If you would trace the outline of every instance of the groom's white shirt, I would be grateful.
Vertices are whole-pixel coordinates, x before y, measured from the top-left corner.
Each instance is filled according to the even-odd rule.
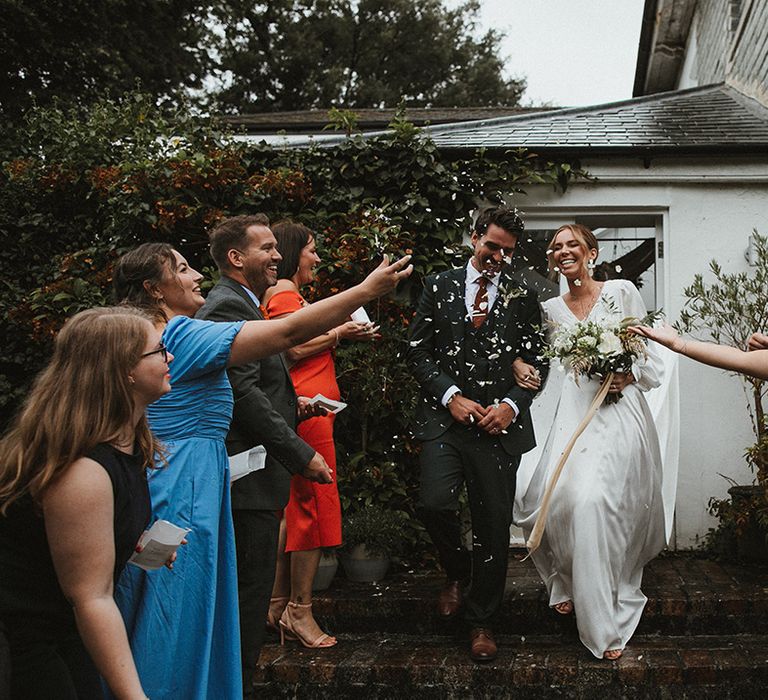
[[[465,277],[465,305],[469,319],[472,317],[474,304],[479,287],[478,279],[484,276],[488,280],[487,289],[486,287],[488,302],[487,312],[489,315],[498,295],[498,287],[501,274],[500,272],[492,277],[485,275],[474,267],[470,259],[467,264],[467,273]],[[442,406],[447,406],[449,399],[460,391],[459,386],[453,385],[446,390],[441,399]],[[510,399],[505,397],[501,400],[511,406],[515,414],[513,421],[514,422],[519,414],[519,410],[516,404]]]

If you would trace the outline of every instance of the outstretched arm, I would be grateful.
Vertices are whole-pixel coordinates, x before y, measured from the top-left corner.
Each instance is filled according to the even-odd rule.
[[[758,350],[746,352],[733,347],[703,342],[681,338],[671,325],[666,324],[658,329],[642,326],[629,328],[634,332],[644,336],[661,344],[678,353],[702,363],[723,369],[742,373],[762,379],[768,379],[768,350]]]
[[[379,328],[372,325],[352,321],[348,321],[300,345],[290,348],[285,352],[285,356],[289,362],[293,364],[326,350],[336,348],[341,340],[364,341],[370,342],[381,338],[380,334],[376,332]],[[274,320],[285,317],[286,315],[269,317]]]
[[[229,366],[237,366],[273,355],[305,342],[344,322],[354,310],[394,289],[399,282],[409,276],[413,269],[409,262],[411,256],[406,256],[390,265],[386,255],[381,264],[361,283],[347,290],[312,304],[292,314],[269,322],[251,321],[245,323],[232,344],[229,361]]]

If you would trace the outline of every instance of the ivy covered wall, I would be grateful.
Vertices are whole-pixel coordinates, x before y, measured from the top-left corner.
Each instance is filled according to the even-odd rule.
[[[423,276],[459,264],[467,257],[461,241],[471,226],[471,213],[480,201],[496,202],[530,182],[549,183],[562,190],[577,173],[569,163],[548,163],[521,149],[496,158],[481,152],[460,159],[448,158],[402,117],[395,119],[387,136],[366,140],[358,136],[330,149],[282,150],[235,141],[213,121],[197,119],[183,113],[162,113],[141,95],[128,95],[118,103],[101,103],[84,113],[37,109],[29,114],[23,129],[0,137],[0,270],[0,337],[4,338],[0,361],[0,417],[5,425],[49,353],[51,340],[66,318],[81,309],[110,303],[111,268],[118,255],[145,241],[167,241],[178,247],[196,268],[212,273],[205,232],[224,216],[263,211],[274,221],[287,216],[305,223],[317,233],[322,264],[310,297],[320,298],[359,281],[385,251],[393,255],[412,253],[416,272],[396,294],[370,306],[369,314],[382,328],[383,339],[373,347],[356,344],[338,349],[337,364],[342,395],[351,407],[339,416],[336,432],[342,500],[347,511],[375,503],[412,514],[417,475],[415,448],[407,430],[416,392],[409,368],[402,359],[408,325]],[[420,529],[410,518],[412,554],[419,549]]]

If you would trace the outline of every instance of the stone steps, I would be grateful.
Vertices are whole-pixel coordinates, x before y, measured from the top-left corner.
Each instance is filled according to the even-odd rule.
[[[467,639],[459,623],[443,623],[435,613],[435,599],[443,580],[436,573],[392,575],[379,584],[354,584],[338,576],[329,590],[315,595],[314,611],[323,628],[340,638],[337,647],[310,651],[291,641],[283,648],[274,640],[265,646],[255,680],[256,698],[320,698],[411,699],[511,698],[515,700],[556,698],[621,699],[711,698],[768,699],[768,568],[726,565],[689,556],[662,556],[646,567],[643,589],[649,599],[637,632],[618,662],[595,660],[579,641],[573,616],[559,616],[548,607],[545,589],[532,565],[518,552],[511,557],[504,604],[496,627],[499,658],[482,666],[469,660]]]
[[[499,655],[494,662],[482,665],[471,662],[463,642],[447,643],[445,637],[372,634],[342,634],[336,647],[320,650],[303,649],[295,641],[282,648],[276,643],[265,647],[255,685],[256,697],[316,699],[364,698],[368,700],[391,698],[449,699],[478,698],[513,698],[517,700],[550,698],[627,699],[636,700],[674,698],[763,699],[768,693],[768,635],[694,636],[635,636],[620,661],[612,662],[597,660],[574,639],[543,635],[531,637],[498,636]]]
[[[645,572],[643,590],[649,599],[637,633],[679,635],[694,634],[730,634],[768,631],[768,570],[734,566],[725,568],[717,562],[691,557],[668,556],[651,562]],[[435,603],[442,580],[436,574],[416,575],[410,573],[390,577],[377,584],[354,584],[338,576],[330,590],[315,595],[313,610],[331,632],[361,633],[372,632],[429,635],[452,635],[458,631],[457,624],[446,624],[434,614]],[[522,554],[516,554],[510,563],[505,598],[497,628],[518,634],[560,634],[566,631],[576,632],[574,618],[556,615],[549,609],[546,591],[531,563],[520,561]]]

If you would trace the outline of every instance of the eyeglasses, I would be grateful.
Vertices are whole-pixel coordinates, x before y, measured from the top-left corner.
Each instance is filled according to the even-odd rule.
[[[150,356],[156,354],[161,353],[164,362],[168,363],[168,350],[166,346],[162,342],[158,349],[145,353],[140,356],[142,358]]]

